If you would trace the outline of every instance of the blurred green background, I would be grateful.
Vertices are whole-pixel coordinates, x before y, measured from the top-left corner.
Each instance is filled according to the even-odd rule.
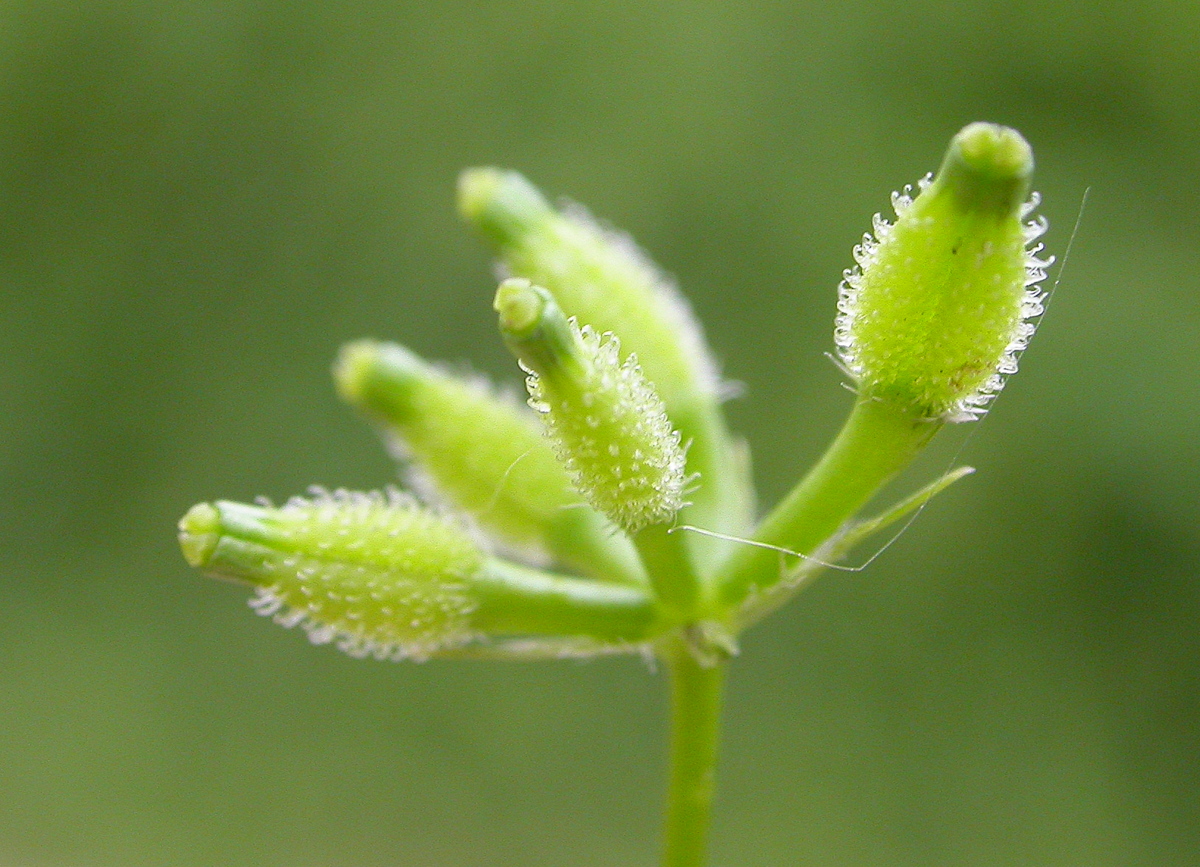
[[[453,183],[461,166],[508,165],[630,231],[687,290],[730,377],[746,387],[728,411],[753,445],[763,502],[774,502],[834,432],[851,401],[828,360],[836,286],[854,244],[893,190],[934,168],[951,133],[980,118],[1018,126],[1036,147],[1050,251],[1062,257],[1086,187],[1092,193],[1062,283],[1018,376],[984,424],[954,428],[896,490],[910,489],[958,458],[981,471],[946,494],[864,574],[833,574],[747,637],[732,677],[714,842],[715,866],[1200,865],[1200,375],[1200,6],[1193,2],[776,3],[516,2],[26,2],[0,1],[0,863],[4,867],[283,865],[649,865],[655,860],[664,754],[663,678],[635,660],[523,665],[358,662],[251,615],[244,590],[198,579],[179,557],[173,523],[196,500],[299,494],[310,484],[376,488],[395,476],[374,435],[334,398],[328,368],[340,343],[363,335],[392,339],[516,383],[516,370],[494,334],[489,257],[454,216]]]

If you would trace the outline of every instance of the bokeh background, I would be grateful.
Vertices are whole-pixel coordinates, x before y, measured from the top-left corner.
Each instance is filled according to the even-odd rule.
[[[1154,867],[1200,864],[1200,226],[1200,5],[1139,0],[885,4],[522,0],[517,3],[281,0],[46,2],[0,1],[0,865],[7,867],[406,865],[652,865],[656,853],[664,753],[663,676],[632,660],[520,665],[357,662],[251,615],[242,589],[201,580],[182,562],[173,523],[196,500],[299,494],[310,484],[375,488],[395,478],[383,448],[333,395],[328,368],[339,344],[362,335],[393,339],[516,384],[516,370],[494,335],[489,257],[453,213],[454,177],[467,164],[508,165],[632,232],[688,292],[729,377],[746,386],[728,412],[753,445],[763,503],[774,502],[835,431],[851,400],[828,361],[836,284],[856,241],[893,190],[935,168],[949,135],[973,119],[1018,126],[1037,150],[1050,250],[1061,258],[1088,187],[1088,206],[1050,310],[1017,376],[984,424],[952,429],[895,491],[910,489],[958,459],[981,469],[941,498],[865,573],[831,575],[748,637],[733,672],[714,834],[713,865]]]

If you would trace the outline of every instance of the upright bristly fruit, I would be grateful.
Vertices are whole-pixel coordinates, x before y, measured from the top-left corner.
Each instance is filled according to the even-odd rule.
[[[859,396],[847,421],[821,460],[756,529],[754,541],[809,557],[847,528],[855,515],[893,475],[909,464],[945,423],[978,419],[1012,373],[1043,309],[1043,294],[1038,287],[1049,261],[1037,258],[1041,247],[1028,248],[1047,228],[1044,220],[1024,222],[1039,200],[1029,192],[1034,160],[1029,145],[1015,129],[975,122],[954,135],[936,177],[923,179],[914,198],[911,188],[892,196],[897,218],[894,225],[876,214],[873,230],[853,252],[858,266],[846,271],[840,287],[834,339],[842,362]],[[798,559],[785,563],[769,548],[741,548],[732,555],[719,579],[724,606],[770,607],[774,593],[787,592]]]
[[[973,123],[955,135],[936,178],[923,180],[914,199],[909,190],[892,196],[897,218],[894,224],[876,215],[874,237],[867,235],[855,250],[857,268],[847,271],[841,287],[835,338],[841,358],[863,396],[894,403],[930,420],[961,421],[978,418],[1017,367],[1017,356],[1027,345],[1042,309],[1043,294],[1037,286],[1050,262],[1037,257],[1041,247],[1027,249],[1046,229],[1046,221],[1023,222],[1039,201],[1028,192],[1034,161],[1030,147],[1017,131],[993,124]]]
[[[747,449],[726,427],[720,405],[724,395],[717,367],[688,305],[672,283],[628,237],[594,221],[580,207],[554,208],[535,186],[518,173],[491,168],[475,168],[461,174],[459,186],[459,212],[476,227],[498,255],[503,272],[546,288],[566,315],[602,334],[610,331],[620,336],[620,361],[635,353],[645,376],[653,385],[688,449],[688,471],[694,478],[682,520],[724,533],[745,533],[753,519],[754,505]],[[687,542],[706,551],[700,562],[714,563],[725,543],[712,538],[693,537]]]
[[[664,405],[632,354],[621,362],[618,338],[568,320],[547,291],[523,279],[511,278],[500,285],[495,298],[502,335],[526,370],[530,404],[543,418],[548,437],[578,491],[599,511],[631,535],[648,525],[671,523],[684,504],[685,458],[678,431],[673,430]]]

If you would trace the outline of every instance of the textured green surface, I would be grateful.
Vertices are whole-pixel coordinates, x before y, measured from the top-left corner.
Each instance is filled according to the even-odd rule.
[[[745,383],[745,397],[728,405],[734,429],[751,439],[763,501],[774,502],[835,432],[850,402],[829,362],[836,287],[854,244],[893,190],[933,169],[949,135],[980,118],[1016,126],[1035,147],[1051,252],[1061,255],[1085,187],[1094,188],[1063,282],[1017,376],[980,427],[951,429],[896,492],[913,490],[958,459],[980,470],[941,496],[865,574],[828,576],[748,637],[732,667],[713,843],[715,865],[1156,867],[1200,862],[1200,510],[1195,453],[1200,442],[1200,221],[1194,208],[1200,97],[1196,3],[889,4],[616,3],[5,3],[0,6],[0,783],[0,862],[27,867],[414,865],[636,865],[653,863],[665,751],[662,678],[635,662],[398,665],[353,660],[252,616],[244,589],[201,581],[180,557],[173,524],[193,502],[301,494],[308,484],[376,488],[393,478],[375,435],[335,398],[328,371],[340,344],[362,336],[401,341],[427,358],[464,358],[518,389],[520,378],[496,334],[488,256],[455,216],[454,181],[464,165],[510,165],[632,233],[687,292],[730,379]]]
[[[468,583],[482,568],[484,556],[464,528],[398,495],[323,494],[307,499],[295,498],[278,508],[224,502],[194,506],[180,522],[181,545],[189,562],[211,576],[250,583],[260,588],[254,609],[287,627],[302,626],[314,644],[336,643],[354,656],[427,658],[435,651],[469,642],[476,612],[482,604]],[[199,554],[194,540],[216,538]]]
[[[1028,145],[1013,131],[976,123],[957,134],[936,177],[910,199],[907,194],[895,199],[895,222],[876,221],[874,237],[855,250],[859,271],[846,275],[836,333],[841,357],[856,376],[859,393],[905,406],[924,418],[971,418],[1003,384],[1002,376],[1016,371],[1015,354],[1026,345],[1034,324],[1023,322],[1027,305],[1032,317],[1040,314],[1045,261],[1028,259],[1027,236],[1044,230],[1044,224],[1023,223],[1032,159]],[[1019,160],[1010,153],[1018,145]]]
[[[567,315],[600,334],[612,331],[620,338],[620,360],[635,358],[650,378],[688,448],[689,468],[697,477],[682,518],[725,533],[745,533],[752,523],[752,502],[734,441],[719,410],[723,388],[710,350],[688,304],[670,280],[630,237],[599,222],[575,205],[554,211],[535,187],[519,173],[477,168],[464,171],[459,180],[458,205],[463,218],[494,248],[504,269],[549,290]],[[692,537],[698,549],[713,549],[714,538]]]
[[[495,302],[506,343],[528,371],[529,404],[542,418],[547,436],[577,490],[600,512],[631,535],[649,524],[671,524],[682,506],[685,481],[685,452],[660,397],[632,355],[622,361],[619,339],[569,321],[548,293],[524,280],[509,280],[500,285]],[[531,327],[520,323],[532,299],[541,303]]]

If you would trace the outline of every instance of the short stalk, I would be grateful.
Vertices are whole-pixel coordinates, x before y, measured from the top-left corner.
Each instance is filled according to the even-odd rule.
[[[941,421],[922,420],[895,404],[860,397],[844,426],[819,462],[762,523],[754,535],[755,541],[807,555],[829,539],[871,499],[888,480],[912,461],[941,427]],[[735,607],[752,595],[768,591],[785,576],[779,551],[761,547],[743,546],[719,569],[719,599],[722,606]]]
[[[659,603],[668,615],[682,622],[693,615],[699,598],[699,581],[690,550],[682,533],[671,533],[668,525],[656,524],[644,528],[633,534],[632,538]]]
[[[706,861],[707,841],[715,789],[715,776],[726,661],[705,664],[681,641],[668,658],[671,681],[671,726],[670,767],[663,867],[703,867]]]
[[[646,640],[654,631],[659,617],[651,595],[643,588],[554,574],[497,559],[491,557],[469,582],[478,604],[472,616],[475,628],[494,635],[532,635],[585,636],[599,640],[633,644]]]

